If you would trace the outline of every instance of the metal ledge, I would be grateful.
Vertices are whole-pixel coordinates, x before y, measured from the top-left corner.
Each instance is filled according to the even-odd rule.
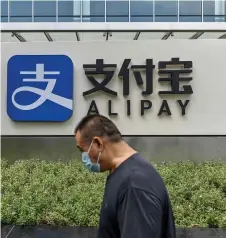
[[[101,23],[33,23],[1,23],[1,42],[46,42],[71,41],[105,41],[152,40],[165,40],[184,39],[189,40],[218,39],[226,39],[226,23],[222,22],[218,23],[180,23],[182,22],[174,23]]]
[[[169,23],[145,22],[140,23],[134,22],[129,22],[123,23],[125,22],[113,23],[80,23],[72,22],[64,23],[66,22],[58,23],[60,22],[48,23],[47,22],[41,23],[32,22],[28,23],[15,23],[9,22],[11,23],[1,23],[1,32],[13,32],[11,31],[20,32],[76,32],[136,32],[170,32],[168,31],[175,32],[200,32],[198,31],[207,32],[226,32],[226,22],[216,22],[206,23],[194,22],[196,23],[184,22]]]

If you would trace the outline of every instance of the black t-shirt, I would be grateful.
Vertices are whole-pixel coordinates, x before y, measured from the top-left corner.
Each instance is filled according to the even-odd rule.
[[[104,196],[101,210],[99,227],[98,232],[98,238],[176,238],[173,213],[167,190],[161,177],[151,163],[146,161],[138,152],[124,162],[112,173],[108,177],[106,183]]]

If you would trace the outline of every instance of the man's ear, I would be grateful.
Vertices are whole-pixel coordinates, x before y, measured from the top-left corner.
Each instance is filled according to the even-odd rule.
[[[102,150],[103,148],[103,142],[99,137],[95,137],[94,140],[96,144],[98,149]]]

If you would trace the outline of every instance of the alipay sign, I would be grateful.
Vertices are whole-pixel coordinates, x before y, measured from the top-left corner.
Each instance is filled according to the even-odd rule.
[[[49,122],[47,121],[56,122],[60,122],[68,120],[72,116],[73,110],[73,64],[70,58],[64,55],[16,55],[8,60],[7,77],[7,112],[10,118],[15,121],[24,121]]]
[[[141,136],[166,135],[226,135],[226,69],[225,65],[226,59],[226,40],[170,40],[166,41],[156,40],[151,41],[89,42],[68,42],[4,43],[2,48],[1,73],[2,82],[1,93],[1,103],[2,135],[72,135],[75,126],[84,115],[91,114],[102,114],[112,119],[124,135],[132,136],[137,135]]]

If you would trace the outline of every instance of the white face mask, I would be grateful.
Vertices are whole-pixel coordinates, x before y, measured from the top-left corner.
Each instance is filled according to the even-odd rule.
[[[93,139],[88,150],[88,152],[83,152],[82,155],[82,161],[86,168],[92,172],[101,172],[100,170],[100,166],[99,161],[101,154],[101,152],[99,152],[98,158],[96,163],[93,163],[90,158],[89,155],[89,153],[91,149],[94,139]]]

